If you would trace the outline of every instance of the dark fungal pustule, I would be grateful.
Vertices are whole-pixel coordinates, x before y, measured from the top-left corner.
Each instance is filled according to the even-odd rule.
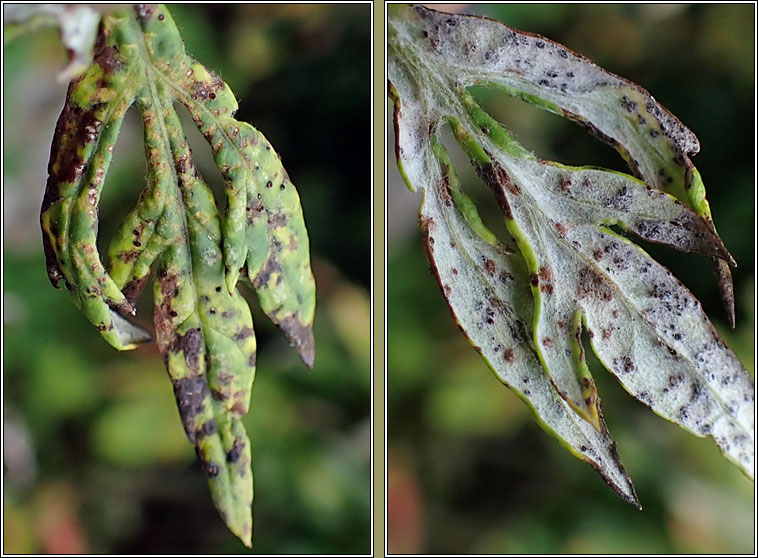
[[[220,468],[218,464],[212,461],[207,461],[200,459],[203,469],[204,473],[210,478],[214,478],[219,475]]]
[[[244,450],[244,444],[239,439],[235,438],[232,448],[227,452],[226,459],[227,463],[232,464],[237,462],[241,456]]]
[[[506,284],[512,282],[514,279],[514,275],[509,272],[505,270],[503,270],[499,275],[499,279],[501,283]]]
[[[199,441],[200,438],[210,436],[218,432],[217,424],[215,419],[210,419],[202,425],[200,429],[196,432],[196,437]]]
[[[621,106],[629,113],[634,113],[637,108],[637,104],[633,101],[631,101],[628,97],[624,95],[620,101]]]
[[[635,367],[634,363],[631,358],[627,355],[623,355],[613,359],[613,368],[616,372],[621,373],[627,374],[635,371]]]

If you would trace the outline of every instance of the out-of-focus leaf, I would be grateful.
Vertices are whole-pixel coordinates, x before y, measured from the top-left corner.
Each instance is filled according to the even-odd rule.
[[[170,396],[163,390],[165,380],[154,366],[146,366],[145,362],[139,361],[133,364],[108,369],[111,404],[104,408],[93,422],[91,434],[93,446],[99,455],[114,464],[143,467],[155,462],[186,461],[192,459],[192,453],[177,428],[176,410]],[[150,432],[150,436],[145,436],[145,432]]]
[[[370,334],[370,328],[366,329],[366,324],[370,324],[370,300],[367,292],[345,281],[340,283],[330,297],[330,303],[327,307],[338,335],[356,360],[362,364],[370,362],[371,339]]]
[[[92,62],[93,50],[100,20],[100,13],[88,6],[82,5],[52,4],[8,4],[3,6],[4,41],[9,41],[21,34],[29,32],[40,27],[55,26],[59,29],[61,40],[69,53],[70,59],[69,64],[58,74],[58,80],[64,83],[84,72]]]
[[[732,259],[713,229],[702,181],[688,157],[699,149],[696,137],[642,88],[605,71],[562,46],[541,37],[522,33],[489,19],[439,13],[422,7],[392,6],[388,28],[390,96],[395,104],[396,152],[399,168],[411,190],[422,189],[420,221],[429,260],[458,324],[501,379],[533,408],[544,426],[565,443],[571,452],[591,464],[627,501],[637,501],[604,422],[596,388],[584,358],[582,334],[586,329],[594,352],[630,393],[661,415],[700,436],[711,435],[727,457],[751,477],[754,463],[754,386],[748,373],[716,333],[697,301],[680,282],[633,243],[609,228],[616,225],[642,238],[710,256],[721,270]],[[638,178],[590,167],[570,167],[537,159],[477,105],[466,89],[474,85],[493,86],[578,122],[618,149]],[[438,138],[445,123],[493,193],[503,213],[512,244],[506,247],[484,226],[474,206],[461,189],[448,154]],[[694,211],[657,188],[686,191]],[[724,295],[732,290],[726,273],[721,273]]]

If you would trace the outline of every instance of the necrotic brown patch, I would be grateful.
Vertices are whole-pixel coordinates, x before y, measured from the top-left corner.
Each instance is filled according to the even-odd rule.
[[[199,414],[203,413],[205,409],[204,401],[210,394],[209,390],[204,378],[196,375],[193,375],[173,381],[174,394],[186,434],[192,443],[196,443],[196,431],[194,425],[194,418]]]
[[[227,452],[226,459],[229,464],[236,463],[239,459],[244,449],[244,445],[239,439],[235,439],[232,448]]]
[[[171,352],[179,352],[183,353],[187,365],[189,369],[196,372],[200,372],[199,368],[200,362],[200,357],[203,352],[203,336],[200,328],[192,328],[182,335],[175,335],[168,349]]]

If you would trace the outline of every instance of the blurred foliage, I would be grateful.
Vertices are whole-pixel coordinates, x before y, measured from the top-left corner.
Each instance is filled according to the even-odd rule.
[[[606,420],[644,508],[640,513],[609,490],[593,470],[572,457],[537,425],[531,413],[509,390],[504,389],[456,327],[420,246],[416,211],[421,200],[404,186],[391,151],[388,155],[388,264],[387,301],[388,540],[390,552],[419,553],[563,554],[568,553],[754,553],[754,484],[724,459],[711,439],[699,439],[658,417],[627,394],[591,353],[587,359],[597,384]],[[693,160],[704,179],[717,229],[739,265],[734,274],[737,303],[737,330],[729,330],[708,259],[645,243],[645,249],[665,265],[700,299],[709,316],[748,370],[753,371],[755,339],[754,260],[754,5],[503,5],[441,5],[439,8],[489,16],[524,31],[540,34],[565,45],[611,71],[643,86],[698,136],[702,150]],[[626,170],[622,158],[573,123],[496,92],[476,87],[473,93],[493,116],[506,124],[520,142],[542,158]],[[474,197],[487,225],[505,234],[495,202],[462,157],[455,160],[463,187]]]
[[[172,5],[171,10],[190,53],[229,82],[241,104],[237,118],[251,122],[276,148],[300,194],[310,238],[318,295],[315,323],[316,363],[310,373],[259,309],[251,291],[245,294],[252,303],[258,341],[258,372],[253,389],[253,405],[245,420],[252,444],[255,481],[253,553],[368,553],[370,542],[370,214],[370,5],[196,5]],[[53,129],[65,96],[65,87],[55,83],[55,74],[65,64],[66,54],[54,30],[41,30],[4,45],[4,188],[3,305],[4,459],[4,550],[9,553],[239,553],[246,550],[217,517],[191,446],[185,438],[164,366],[154,345],[118,354],[99,338],[63,292],[55,291],[47,281],[38,222]],[[130,114],[124,124],[104,190],[100,218],[101,238],[107,238],[133,205],[144,183],[145,165],[139,119]],[[218,193],[224,187],[206,143],[197,132],[188,135],[201,171]],[[146,293],[138,318],[151,329],[150,293]]]

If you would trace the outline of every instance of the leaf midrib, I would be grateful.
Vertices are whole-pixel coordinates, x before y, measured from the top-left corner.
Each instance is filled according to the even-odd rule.
[[[149,94],[154,110],[160,106],[160,110],[155,111],[156,117],[164,146],[164,153],[174,155],[163,116],[163,103],[156,87],[156,83],[149,77],[149,72],[154,69],[151,56],[148,50],[144,33],[137,22],[134,13],[130,12],[128,22],[139,39],[134,42],[140,52],[145,70],[144,74]],[[188,257],[187,266],[192,287],[192,292],[194,312],[199,315],[199,305],[193,267],[191,245],[189,237],[189,228],[187,220],[187,211],[183,192],[179,185],[179,178],[174,164],[168,164],[172,185],[174,186],[176,202],[181,204],[182,237]]]
[[[191,290],[194,301],[194,313],[200,316],[196,285],[194,275],[194,269],[191,255],[192,251],[189,236],[188,216],[197,221],[191,213],[187,211],[182,189],[180,187],[175,165],[166,165],[170,168],[172,182],[174,186],[178,201],[182,202],[182,237],[189,256],[187,264],[193,288]],[[154,106],[159,106],[163,108],[162,100],[157,91],[155,82],[147,77],[148,71],[160,77],[163,84],[182,91],[180,88],[174,87],[170,80],[153,65],[145,42],[139,42],[138,46],[145,61],[146,74],[146,80],[149,88],[151,100]],[[164,120],[161,111],[158,119],[162,139],[167,153],[173,153]],[[210,330],[224,337],[229,337],[201,320],[203,330]],[[132,16],[129,20],[143,39],[144,35]],[[237,347],[240,354],[244,359],[244,353]],[[199,221],[198,225],[203,226]]]

